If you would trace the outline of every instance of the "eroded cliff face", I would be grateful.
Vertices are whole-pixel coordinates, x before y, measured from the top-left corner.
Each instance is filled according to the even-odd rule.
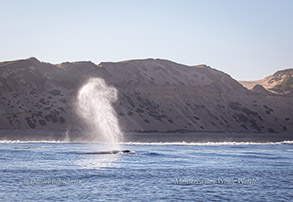
[[[108,84],[118,89],[118,101],[114,105],[122,129],[126,132],[148,132],[195,131],[220,132],[293,132],[292,97],[261,93],[249,91],[228,75],[224,73],[203,65],[197,66],[186,66],[165,60],[155,59],[136,60],[113,63],[102,63],[98,65],[88,62],[63,63],[59,65],[54,65],[47,63],[43,63],[34,58],[30,59],[0,63],[0,129],[75,130],[83,130],[86,126],[76,114],[75,106],[78,89],[91,77],[103,78]]]

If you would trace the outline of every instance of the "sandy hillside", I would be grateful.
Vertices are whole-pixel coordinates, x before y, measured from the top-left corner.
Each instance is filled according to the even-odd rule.
[[[242,85],[249,89],[253,90],[254,87],[258,85],[263,87],[268,91],[275,94],[279,94],[284,95],[289,94],[293,94],[293,69],[287,69],[285,70],[277,71],[276,73],[261,80],[255,81],[239,81]]]

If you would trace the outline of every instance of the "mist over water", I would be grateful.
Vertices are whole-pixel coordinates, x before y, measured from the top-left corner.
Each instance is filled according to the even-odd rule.
[[[122,141],[123,137],[123,134],[119,126],[119,123],[115,111],[112,106],[112,103],[117,101],[118,97],[116,88],[107,85],[103,79],[99,78],[90,78],[86,84],[82,86],[78,93],[77,102],[77,109],[79,114],[87,124],[88,128],[88,132],[92,134],[91,139],[99,141],[107,144],[111,144],[115,145]]]

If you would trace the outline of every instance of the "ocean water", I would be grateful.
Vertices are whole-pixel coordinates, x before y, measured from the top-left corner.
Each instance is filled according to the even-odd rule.
[[[121,145],[121,149],[126,149],[137,152],[134,154],[85,154],[86,152],[107,151],[111,149],[108,145],[96,143],[31,142],[17,142],[1,141],[0,146],[0,201],[182,201],[186,200],[197,201],[240,201],[293,201],[293,142],[259,144],[253,143],[208,143],[203,144],[195,143],[155,143],[151,144],[143,143],[125,143]]]

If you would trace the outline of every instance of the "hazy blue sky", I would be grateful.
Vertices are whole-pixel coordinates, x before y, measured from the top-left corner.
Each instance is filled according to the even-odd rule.
[[[237,80],[250,80],[259,79],[270,74],[279,69],[293,67],[293,0],[216,0],[212,1],[206,0],[121,0],[49,0],[45,1],[37,0],[16,1],[12,0],[0,0],[1,11],[0,16],[0,61],[12,60],[34,56],[43,61],[54,63],[60,63],[66,61],[90,60],[97,64],[103,61],[118,61],[131,59],[154,58],[162,58],[189,65],[206,64],[229,74]]]

